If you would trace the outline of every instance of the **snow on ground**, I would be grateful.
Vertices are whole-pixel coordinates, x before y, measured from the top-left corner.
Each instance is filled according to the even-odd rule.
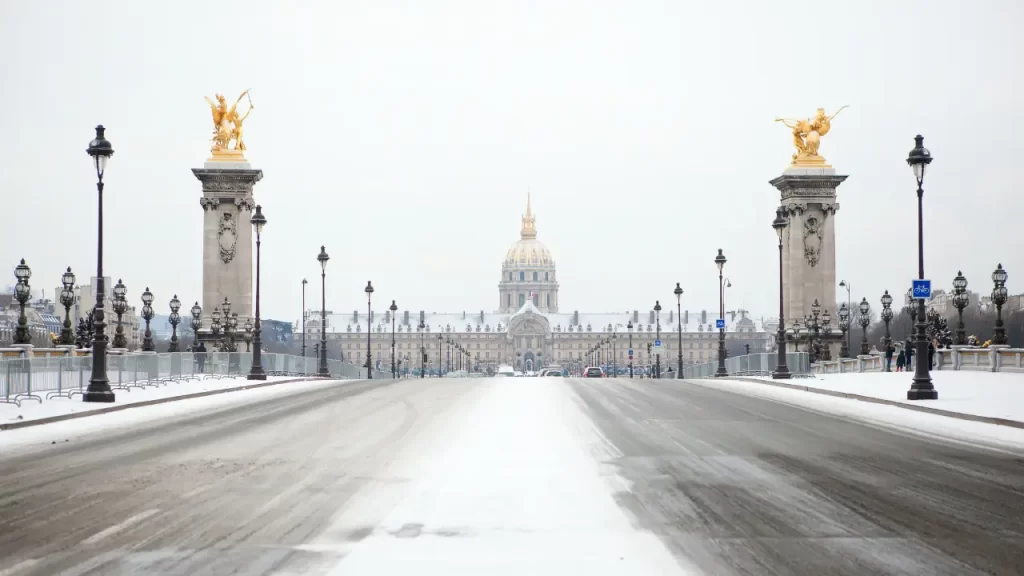
[[[931,376],[935,387],[938,392],[938,399],[926,401],[908,401],[906,395],[913,377],[913,372],[827,374],[805,379],[794,379],[786,382],[791,384],[856,394],[925,407],[981,416],[1007,419],[1024,422],[1024,374],[963,371],[932,371]],[[772,380],[768,377],[759,379]]]
[[[945,416],[908,410],[900,407],[812,393],[800,390],[771,386],[754,382],[723,379],[688,380],[697,385],[753,396],[815,411],[852,419],[889,430],[978,447],[1001,449],[1017,454],[1024,450],[1024,430],[995,424],[962,420]],[[811,386],[812,380],[790,380],[794,384]],[[909,385],[909,375],[903,373],[900,379]],[[845,391],[854,392],[852,384],[848,384]],[[870,374],[857,374],[852,377],[875,376]],[[887,382],[890,375],[881,374]],[[938,385],[940,398],[944,391]],[[899,383],[894,381],[890,384],[894,387]],[[923,405],[932,406],[931,400]],[[836,375],[833,380],[842,376]]]
[[[85,403],[80,394],[71,399],[64,397],[46,399],[46,393],[41,391],[42,403],[32,399],[22,399],[20,407],[13,404],[0,403],[0,423],[27,421],[67,414],[88,412],[102,409],[117,405],[131,404],[164,398],[263,383],[259,381],[249,381],[244,376],[239,377],[193,380],[182,382],[173,382],[156,386],[149,386],[143,389],[135,388],[128,390],[115,390],[115,403]],[[266,382],[271,382],[296,379],[295,377],[275,376],[268,376]]]
[[[0,450],[7,452],[36,445],[43,445],[81,437],[86,434],[123,429],[162,418],[174,418],[184,414],[195,414],[202,411],[220,409],[230,405],[265,401],[279,395],[311,390],[327,386],[338,385],[340,381],[315,379],[310,381],[292,382],[278,385],[180,400],[45,424],[9,430],[0,430]],[[224,379],[200,383],[223,388],[245,385],[246,381]],[[63,399],[44,400],[44,403],[63,403],[65,410],[74,407],[80,408],[84,404],[78,396],[74,401]],[[0,405],[0,415],[6,415],[4,410],[18,408],[14,406]],[[133,390],[130,394],[140,394],[135,402],[143,400],[141,390]],[[268,377],[268,381],[286,380],[286,377]],[[198,392],[203,390],[193,385],[188,391]],[[145,391],[152,393],[164,391],[164,396],[169,394],[163,389]],[[117,402],[122,402],[122,392],[118,390]],[[186,393],[179,390],[177,394]]]
[[[430,457],[433,465],[416,482],[379,525],[344,557],[332,574],[357,575],[417,574],[421,576],[466,574],[475,576],[587,574],[591,576],[683,573],[677,562],[654,535],[636,530],[612,497],[615,492],[627,489],[623,480],[601,466],[600,461],[616,456],[579,407],[569,386],[559,379],[485,379],[479,386],[486,387],[469,409],[456,413],[448,444],[434,442]]]

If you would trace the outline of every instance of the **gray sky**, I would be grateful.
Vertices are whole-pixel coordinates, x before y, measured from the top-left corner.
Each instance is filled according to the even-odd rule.
[[[1020,293],[1024,256],[1019,249],[1024,180],[1016,165],[1023,155],[1021,3],[1008,1],[793,2],[699,3],[639,1],[221,2],[25,2],[1,1],[0,48],[5,56],[0,106],[6,112],[0,181],[7,218],[0,230],[0,260],[12,269],[21,256],[34,268],[33,285],[51,292],[68,264],[83,278],[95,274],[95,177],[85,150],[96,123],[104,123],[116,151],[106,179],[106,273],[124,279],[134,304],[148,283],[164,312],[172,291],[190,305],[201,291],[201,186],[190,172],[208,157],[210,114],[203,97],[223,91],[230,99],[250,87],[256,109],[246,123],[247,156],[266,175],[255,191],[269,221],[263,244],[263,316],[294,321],[299,315],[302,277],[319,282],[316,258],[321,243],[329,250],[327,305],[341,312],[364,306],[362,287],[372,278],[380,304],[396,299],[400,309],[443,311],[495,309],[502,258],[517,236],[529,186],[539,234],[558,264],[562,311],[646,310],[682,282],[685,309],[714,309],[717,303],[716,250],[723,247],[733,288],[726,306],[744,305],[758,315],[777,315],[777,255],[771,223],[780,196],[767,182],[787,166],[791,152],[789,131],[771,120],[850,104],[821,143],[821,154],[849,180],[839,188],[836,273],[876,307],[883,288],[902,295],[916,271],[916,203],[912,175],[904,160],[919,132],[935,157],[925,184],[926,274],[946,289],[960,267],[975,290],[991,291],[990,272],[1000,260],[1008,268],[1011,293]],[[319,301],[319,287],[312,283],[306,298]]]

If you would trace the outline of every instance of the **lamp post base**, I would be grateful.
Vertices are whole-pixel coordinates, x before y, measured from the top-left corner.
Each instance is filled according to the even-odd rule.
[[[783,366],[777,368],[772,374],[772,379],[791,379],[792,375],[787,366]]]
[[[108,385],[107,390],[87,390],[83,395],[83,402],[90,402],[113,403],[115,400],[115,396],[112,390],[110,390]]]
[[[938,397],[937,391],[932,385],[930,380],[928,380],[925,386],[917,387],[918,383],[915,381],[912,388],[907,392],[907,400],[936,400]]]
[[[247,376],[247,380],[267,380],[267,375],[263,371],[261,367],[258,372],[254,370],[250,372]]]

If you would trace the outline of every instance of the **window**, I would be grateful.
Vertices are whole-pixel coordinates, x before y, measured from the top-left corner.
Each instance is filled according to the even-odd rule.
[[[545,272],[545,281],[549,281],[549,272]]]
[[[533,281],[538,281],[538,272],[534,271],[533,274]]]
[[[507,297],[507,306],[511,306],[511,294],[508,294]]]
[[[520,276],[519,279],[521,281],[525,281],[525,273],[524,271],[520,271],[519,276]]]
[[[525,303],[525,295],[521,293],[520,293],[518,298],[519,302],[519,306],[522,307]]]
[[[550,308],[550,293],[547,293],[546,296],[546,306],[549,306]]]

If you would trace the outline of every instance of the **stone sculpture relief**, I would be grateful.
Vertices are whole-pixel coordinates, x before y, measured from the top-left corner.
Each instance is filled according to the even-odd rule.
[[[803,235],[805,258],[807,262],[811,267],[815,267],[819,260],[822,240],[822,226],[820,221],[813,216],[806,219],[804,223],[804,233]]]
[[[237,224],[235,215],[228,212],[223,212],[222,217],[219,221],[217,237],[220,250],[220,258],[226,264],[230,262],[235,256],[237,240]]]

